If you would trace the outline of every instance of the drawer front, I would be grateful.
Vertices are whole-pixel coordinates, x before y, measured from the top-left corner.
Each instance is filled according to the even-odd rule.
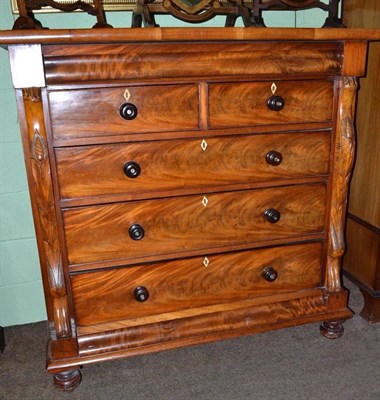
[[[234,83],[213,84],[209,85],[209,128],[220,128],[293,123],[301,123],[330,121],[332,117],[333,91],[333,83],[326,81],[309,81],[275,82],[276,88],[275,95],[284,98],[284,107],[279,111],[271,110],[268,106],[268,101],[272,95],[272,82]]]
[[[315,133],[279,134],[247,136],[222,137],[191,140],[172,140],[153,142],[62,148],[56,149],[56,155],[61,198],[68,199],[117,194],[134,194],[210,186],[277,179],[302,177],[329,173],[330,132],[318,132]],[[283,160],[278,165],[270,156],[279,153]]]
[[[251,190],[212,194],[205,196],[200,195],[121,203],[64,210],[64,217],[69,263],[73,264],[117,260],[137,260],[142,257],[149,256],[157,260],[165,254],[208,249],[252,242],[278,239],[322,232],[324,223],[326,188],[324,184],[296,186],[270,189]],[[277,210],[280,214],[280,219],[274,223],[268,221],[269,215],[268,210]]]
[[[113,88],[87,89],[64,91],[53,91],[49,93],[50,109],[52,121],[53,137],[60,138],[93,137],[120,134],[185,130],[198,130],[198,86],[190,85],[172,85]],[[128,120],[123,118],[120,113],[120,108],[125,104],[131,104],[136,107],[137,113],[136,118]]]
[[[341,67],[341,62],[339,57],[341,50],[339,42],[318,42],[314,43],[310,41],[284,42],[255,42],[251,41],[215,42],[190,42],[182,41],[178,43],[168,42],[162,43],[130,43],[126,44],[118,43],[75,45],[47,45],[43,46],[45,72],[48,84],[82,81],[126,80],[135,79],[142,80],[147,78],[151,79],[216,76],[230,76],[245,77],[251,75],[261,75],[261,76],[290,74],[297,76],[306,74],[331,75],[339,74]],[[123,2],[120,0],[113,3]]]
[[[208,255],[206,267],[204,257],[200,257],[99,272],[85,273],[72,276],[72,286],[76,316],[78,325],[83,326],[126,319],[144,317],[164,313],[171,313],[182,310],[189,310],[219,304],[222,309],[224,304],[249,298],[318,287],[320,283],[321,265],[321,243],[316,243],[265,249],[235,253]],[[147,301],[137,301],[135,291],[139,286],[147,290],[140,289],[140,293],[149,294]],[[196,312],[202,314],[202,309]]]

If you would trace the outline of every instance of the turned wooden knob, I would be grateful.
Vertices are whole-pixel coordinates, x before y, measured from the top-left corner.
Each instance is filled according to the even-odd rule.
[[[122,118],[123,118],[126,120],[132,120],[136,118],[138,113],[137,107],[134,104],[130,103],[126,103],[122,104],[119,111]]]
[[[279,111],[283,109],[285,105],[285,101],[283,97],[275,95],[272,95],[268,100],[267,105],[270,110],[275,111]]]
[[[278,274],[276,270],[273,267],[269,266],[262,271],[262,275],[265,280],[269,282],[272,282],[276,280],[278,276]]]
[[[271,208],[272,209],[267,209],[264,213],[264,215],[268,222],[273,223],[277,223],[280,219],[281,215],[279,211],[275,209]]]
[[[129,229],[129,234],[132,240],[141,240],[144,236],[145,232],[142,226],[138,224],[133,224]]]
[[[266,155],[266,162],[271,165],[273,166],[277,166],[281,164],[283,158],[281,153],[273,150],[270,150]]]
[[[130,162],[125,163],[124,168],[124,172],[127,177],[132,178],[130,179],[136,178],[140,175],[141,171],[141,168],[138,163],[137,163],[133,161],[128,161]]]
[[[134,295],[135,299],[139,302],[144,302],[148,300],[149,298],[149,291],[143,286],[137,286],[134,291]]]

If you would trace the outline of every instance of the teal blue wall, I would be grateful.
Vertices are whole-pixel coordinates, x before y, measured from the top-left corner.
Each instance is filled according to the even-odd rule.
[[[0,48],[0,231],[0,325],[7,326],[34,322],[46,319],[41,279],[28,191],[16,111],[15,99],[11,81],[7,52]],[[319,10],[310,10],[305,12],[270,12],[265,15],[265,20],[268,26],[292,27],[315,26],[320,27],[325,17],[323,12]],[[44,25],[53,28],[78,28],[91,27],[94,22],[94,18],[80,12],[71,14],[46,14],[37,16]],[[15,18],[11,13],[10,0],[0,0],[0,30],[11,29]],[[111,12],[106,15],[109,22],[116,27],[130,27],[130,12]],[[186,25],[179,21],[169,17],[160,17],[157,22],[162,26],[171,26]],[[207,23],[213,26],[222,26],[223,22],[221,17]]]

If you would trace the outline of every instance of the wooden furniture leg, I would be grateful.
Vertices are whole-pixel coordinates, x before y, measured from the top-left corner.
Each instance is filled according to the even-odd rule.
[[[66,392],[70,392],[77,388],[81,382],[82,377],[80,371],[78,370],[74,370],[70,371],[67,371],[55,374],[53,379],[54,383],[55,386],[60,390]]]

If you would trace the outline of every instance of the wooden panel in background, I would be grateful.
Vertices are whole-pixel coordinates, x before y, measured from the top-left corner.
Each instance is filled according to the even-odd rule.
[[[360,80],[356,117],[357,135],[357,156],[350,189],[349,206],[349,216],[347,224],[347,253],[343,259],[344,273],[359,286],[364,296],[365,304],[361,315],[370,322],[380,322],[380,43],[369,43],[367,77]],[[344,0],[344,23],[349,27],[380,28],[380,2],[372,0]]]
[[[367,76],[361,79],[357,105],[356,122],[358,139],[357,144],[357,155],[350,189],[349,212],[380,229],[380,102],[380,42],[369,44]],[[380,28],[380,2],[371,0],[344,0],[344,22],[349,27],[357,27]]]
[[[354,279],[371,288],[375,288],[375,290],[380,290],[380,274],[376,274],[376,269],[380,267],[380,231],[376,232],[371,230],[354,220],[348,217],[347,224],[346,235],[348,244],[349,244],[345,258],[345,269]]]

